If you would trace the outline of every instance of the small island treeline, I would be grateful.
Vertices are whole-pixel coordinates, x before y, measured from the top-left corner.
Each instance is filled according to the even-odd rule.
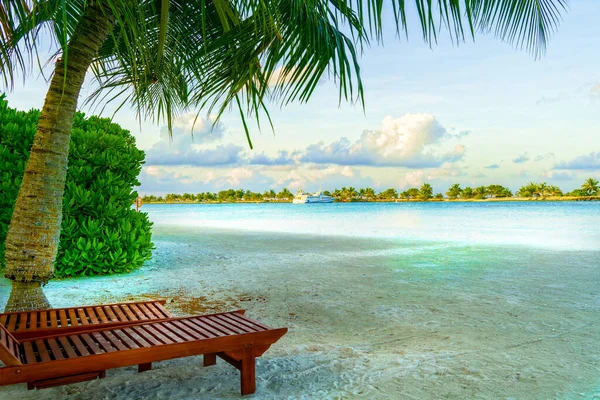
[[[364,188],[344,187],[330,191],[324,190],[323,194],[333,197],[336,202],[378,202],[401,201],[479,201],[518,200],[600,200],[600,186],[597,179],[588,178],[581,187],[565,194],[558,186],[532,182],[519,188],[514,194],[510,189],[500,185],[479,186],[474,188],[469,186],[461,187],[459,183],[451,185],[445,193],[439,193],[435,194],[432,186],[426,182],[419,188],[414,187],[401,192],[393,188],[378,192],[371,188]],[[142,197],[143,203],[227,203],[250,202],[290,202],[294,196],[290,189],[284,188],[280,191],[267,190],[262,193],[241,189],[229,189],[216,192],[201,192],[196,194],[186,193],[181,194],[169,193],[164,196],[146,195]]]

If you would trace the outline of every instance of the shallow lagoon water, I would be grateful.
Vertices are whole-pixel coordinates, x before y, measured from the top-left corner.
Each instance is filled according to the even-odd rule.
[[[52,281],[45,289],[54,306],[135,299],[147,296],[167,297],[174,312],[184,313],[205,300],[206,311],[246,308],[249,315],[275,326],[288,326],[291,331],[259,360],[257,398],[349,398],[414,399],[462,398],[577,399],[600,398],[600,203],[532,203],[430,203],[301,205],[283,204],[212,205],[150,205],[143,208],[154,222],[155,258],[131,275]],[[106,379],[29,393],[23,385],[0,388],[0,398],[61,399],[210,399],[238,397],[238,372],[223,362],[205,369],[198,357],[158,363],[155,370],[137,375],[134,367],[109,372]],[[7,301],[8,281],[0,280],[0,302]]]

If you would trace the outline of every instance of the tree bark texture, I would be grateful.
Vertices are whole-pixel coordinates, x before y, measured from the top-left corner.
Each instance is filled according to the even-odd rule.
[[[70,137],[79,94],[87,71],[102,44],[108,36],[114,24],[114,18],[95,2],[89,5],[70,39],[65,56],[56,62],[55,69],[38,124],[29,158],[25,168],[23,180],[17,198],[7,236],[5,257],[6,263],[5,276],[13,281],[12,291],[5,312],[50,308],[41,288],[53,275],[60,235],[63,199],[67,170]]]

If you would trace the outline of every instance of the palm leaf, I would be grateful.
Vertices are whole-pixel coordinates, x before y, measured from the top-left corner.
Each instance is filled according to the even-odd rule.
[[[128,103],[137,110],[138,118],[167,123],[170,130],[175,117],[190,110],[221,115],[232,106],[241,113],[249,144],[248,119],[254,119],[259,126],[261,113],[269,117],[266,105],[308,101],[324,75],[335,81],[339,89],[339,101],[357,101],[365,105],[358,54],[363,48],[382,38],[384,14],[389,7],[381,0],[104,0],[106,11],[115,16],[115,28],[104,44],[92,66],[96,86],[88,100],[90,104],[101,107],[110,102],[119,102],[118,109]],[[548,39],[558,26],[561,15],[567,8],[567,0],[413,0],[423,39],[434,45],[441,34],[448,34],[456,44],[477,33],[490,33],[518,47],[524,47],[537,57],[544,53]],[[87,0],[40,0],[36,1],[10,0],[0,3],[0,70],[6,83],[12,82],[14,68],[25,71],[26,60],[36,58],[40,34],[50,35],[56,43],[56,49],[63,52],[87,4]],[[404,0],[391,0],[396,31],[407,35],[409,3]]]

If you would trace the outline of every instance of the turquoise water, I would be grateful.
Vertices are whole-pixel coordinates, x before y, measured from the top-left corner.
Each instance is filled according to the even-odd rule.
[[[388,238],[410,241],[432,241],[474,244],[491,244],[520,245],[561,250],[600,250],[600,202],[524,202],[452,203],[431,202],[427,203],[346,203],[299,205],[286,203],[282,204],[217,204],[145,205],[143,209],[157,225],[220,228],[252,231],[277,232],[358,237]]]
[[[131,274],[51,281],[44,289],[54,307],[163,297],[174,314],[185,315],[245,308],[248,315],[273,326],[287,326],[290,331],[257,362],[257,399],[600,399],[600,202],[512,203],[371,203],[304,205],[285,204],[143,205],[153,223],[153,240],[156,246],[152,260]],[[108,372],[106,379],[40,391],[27,391],[23,384],[0,388],[0,399],[17,398],[25,400],[238,399],[238,371],[223,362],[206,369],[198,357],[157,363],[153,371],[137,374],[134,367]],[[0,278],[0,305],[7,300],[11,283]]]

